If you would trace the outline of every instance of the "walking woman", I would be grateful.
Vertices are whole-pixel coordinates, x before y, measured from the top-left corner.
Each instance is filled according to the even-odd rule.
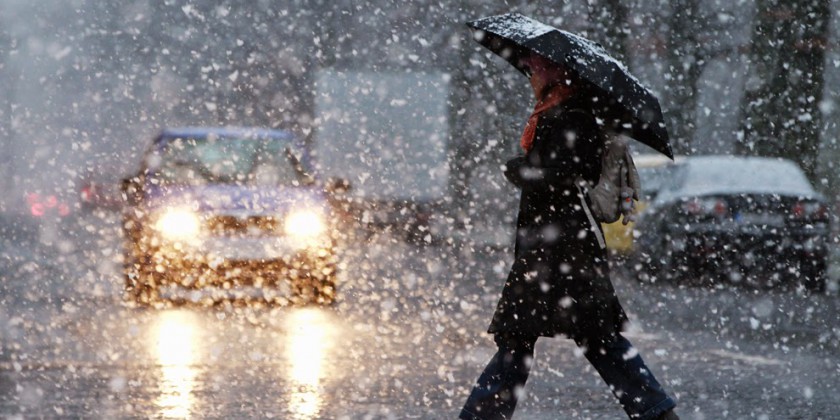
[[[537,101],[520,140],[525,155],[507,162],[505,176],[521,190],[515,248],[515,259],[488,331],[492,334],[499,349],[479,377],[460,414],[460,419],[510,419],[529,374],[537,337],[565,336],[573,339],[616,396],[629,417],[633,419],[679,419],[673,411],[675,403],[666,393],[621,331],[627,317],[619,302],[610,280],[603,233],[593,217],[585,190],[599,181],[605,133],[596,116],[596,108],[602,103],[576,72],[537,53],[519,51],[515,65],[528,76]]]

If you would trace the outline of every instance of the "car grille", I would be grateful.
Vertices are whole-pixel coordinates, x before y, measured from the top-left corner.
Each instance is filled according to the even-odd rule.
[[[279,231],[280,221],[278,217],[272,216],[249,216],[217,215],[208,219],[208,226],[211,232],[220,235],[266,235],[273,234]]]

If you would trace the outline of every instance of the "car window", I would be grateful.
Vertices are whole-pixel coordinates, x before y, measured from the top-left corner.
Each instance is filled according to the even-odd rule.
[[[233,184],[261,186],[295,185],[312,183],[312,179],[305,171],[284,142],[269,139],[233,138],[209,137],[175,138],[167,142],[163,148],[156,153],[149,166],[153,184],[174,185]]]

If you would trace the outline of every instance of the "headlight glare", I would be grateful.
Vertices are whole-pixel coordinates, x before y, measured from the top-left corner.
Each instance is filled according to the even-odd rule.
[[[200,221],[197,215],[188,209],[178,208],[180,209],[169,209],[159,217],[155,224],[155,229],[168,239],[173,240],[179,240],[192,239],[200,233]]]
[[[292,212],[286,219],[284,227],[287,234],[294,237],[303,238],[313,238],[322,234],[326,229],[323,217],[319,212],[312,210],[300,210]]]

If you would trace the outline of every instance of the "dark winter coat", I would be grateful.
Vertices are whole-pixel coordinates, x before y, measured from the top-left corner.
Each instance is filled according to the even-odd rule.
[[[610,279],[603,233],[592,217],[586,197],[576,179],[595,184],[599,178],[603,148],[603,135],[593,116],[570,102],[541,113],[536,130],[533,147],[526,155],[509,161],[505,173],[509,181],[522,189],[517,225],[514,261],[489,329],[489,333],[512,333],[540,336],[562,335],[583,338],[620,331],[627,318],[618,300]]]

